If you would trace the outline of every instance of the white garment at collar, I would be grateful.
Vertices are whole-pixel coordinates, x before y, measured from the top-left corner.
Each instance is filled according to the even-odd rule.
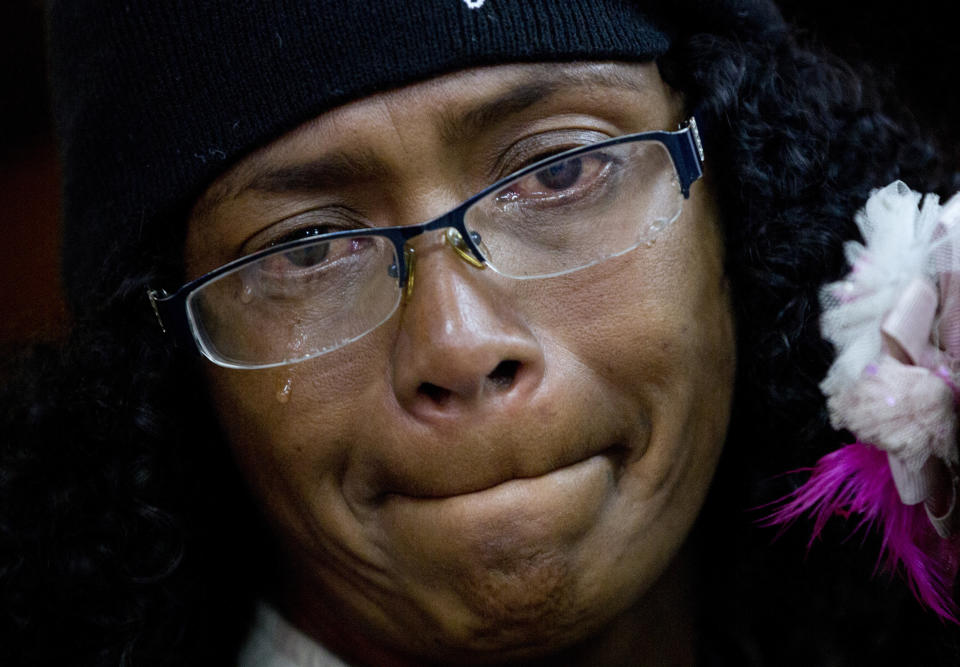
[[[345,662],[287,622],[274,608],[262,602],[257,609],[254,625],[239,654],[238,667],[349,667]]]

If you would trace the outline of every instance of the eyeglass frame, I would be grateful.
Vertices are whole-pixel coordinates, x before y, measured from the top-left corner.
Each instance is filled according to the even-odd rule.
[[[160,289],[147,289],[147,296],[163,333],[170,334],[181,344],[191,341],[187,346],[217,365],[225,365],[203,346],[191,322],[186,302],[191,293],[223,275],[272,254],[291,251],[321,242],[357,236],[383,236],[395,246],[398,286],[402,293],[407,292],[411,260],[405,249],[410,240],[427,232],[440,229],[456,229],[456,239],[448,234],[447,239],[460,256],[477,268],[486,268],[487,260],[466,227],[466,212],[477,202],[516,179],[542,170],[545,166],[602,148],[637,141],[657,141],[667,149],[677,175],[681,193],[684,199],[689,199],[691,185],[703,176],[704,153],[698,123],[699,114],[695,113],[675,131],[656,130],[622,135],[555,154],[512,173],[479,191],[452,209],[428,221],[407,225],[350,229],[299,239],[269,247],[231,261],[184,284],[172,294]],[[525,279],[545,278],[549,276],[531,276]]]

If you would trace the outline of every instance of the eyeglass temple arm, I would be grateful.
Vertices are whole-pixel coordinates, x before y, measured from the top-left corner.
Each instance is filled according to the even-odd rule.
[[[147,296],[160,327],[164,333],[172,336],[177,343],[199,353],[198,347],[190,330],[182,297],[178,292],[170,296],[165,290],[147,289]]]
[[[691,185],[703,175],[704,153],[700,131],[702,115],[698,110],[683,125],[680,132],[672,134],[676,141],[674,145],[677,150],[671,151],[674,159],[682,193],[684,198],[688,198]]]

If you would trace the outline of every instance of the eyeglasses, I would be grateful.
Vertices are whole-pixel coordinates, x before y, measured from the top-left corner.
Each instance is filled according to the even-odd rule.
[[[331,231],[277,245],[238,259],[186,284],[171,295],[154,289],[147,292],[162,328],[187,341],[214,363],[229,368],[266,368],[295,363],[328,353],[361,338],[390,318],[413,285],[416,254],[409,241],[422,234],[439,229],[455,253],[475,267],[520,280],[553,277],[586,268],[646,244],[679,215],[691,184],[702,176],[703,151],[694,117],[677,132],[657,131],[626,135],[571,150],[531,165],[487,187],[452,210],[432,220],[408,226],[346,228],[342,219],[328,221],[329,227],[311,220],[311,228]]]

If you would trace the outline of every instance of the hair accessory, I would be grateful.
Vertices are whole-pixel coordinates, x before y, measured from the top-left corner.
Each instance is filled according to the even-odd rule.
[[[833,427],[850,431],[857,441],[821,458],[806,483],[781,501],[767,523],[786,525],[807,514],[815,518],[811,544],[832,515],[861,514],[857,529],[878,525],[882,533],[881,557],[889,570],[901,565],[916,597],[942,617],[960,623],[950,590],[960,564],[960,539],[955,535],[958,453],[958,409],[960,394],[960,192],[942,207],[934,194],[922,197],[899,181],[873,192],[856,221],[864,242],[848,242],[844,251],[852,269],[844,280],[826,285],[821,292],[823,336],[834,344],[837,356],[821,386]]]

